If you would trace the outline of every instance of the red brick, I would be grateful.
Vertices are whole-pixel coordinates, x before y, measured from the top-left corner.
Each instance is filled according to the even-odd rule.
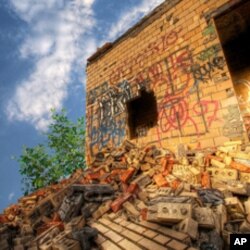
[[[119,197],[114,201],[112,202],[111,207],[112,211],[115,212],[119,211],[121,208],[124,202],[125,202],[133,195],[130,193],[125,193],[125,194]]]
[[[130,178],[131,178],[135,171],[135,168],[131,167],[127,169],[124,173],[120,175],[120,179],[123,183],[127,183]]]
[[[161,187],[165,187],[169,185],[168,184],[166,180],[163,176],[162,174],[156,174],[158,175],[154,175],[154,178],[153,176],[155,183],[156,181],[157,186]]]

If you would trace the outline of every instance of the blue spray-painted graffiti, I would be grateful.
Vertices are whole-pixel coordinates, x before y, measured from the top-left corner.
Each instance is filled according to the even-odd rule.
[[[99,152],[102,148],[108,145],[108,143],[112,143],[113,146],[119,146],[122,142],[125,136],[125,128],[124,130],[125,124],[125,119],[122,119],[118,121],[113,120],[109,120],[109,124],[101,124],[100,126],[96,126],[92,127],[90,137],[90,150],[91,155],[94,155],[93,149],[97,144],[97,148]]]
[[[115,86],[111,86],[105,89],[104,93],[102,93],[100,97],[95,99],[94,104],[96,101],[96,109],[94,113],[94,107],[90,108],[90,112],[88,120],[89,122],[88,129],[88,133],[90,144],[90,152],[93,157],[95,151],[100,150],[106,146],[110,143],[114,146],[119,146],[122,142],[125,136],[125,130],[126,122],[125,118],[120,118],[119,115],[123,113],[126,109],[126,102],[132,98],[132,91],[128,82],[129,81],[122,81]],[[104,88],[101,89],[104,90]]]
[[[131,99],[131,91],[129,83],[127,81],[123,81],[116,86],[114,87],[110,87],[107,92],[103,95],[101,97],[98,104],[99,105],[100,117],[101,121],[105,121],[105,123],[107,119],[114,119],[111,117],[114,117],[120,114],[125,111],[126,107],[126,102]]]

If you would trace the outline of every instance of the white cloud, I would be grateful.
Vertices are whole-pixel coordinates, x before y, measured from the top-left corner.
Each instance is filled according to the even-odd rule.
[[[46,130],[50,122],[50,108],[61,109],[64,101],[67,97],[69,89],[73,89],[71,79],[72,74],[76,73],[77,77],[84,80],[84,67],[87,57],[91,55],[96,49],[96,39],[91,33],[95,25],[95,20],[92,7],[96,0],[48,0],[44,1],[38,0],[10,0],[10,6],[17,14],[22,19],[28,24],[28,32],[25,40],[20,46],[20,57],[25,59],[29,58],[34,61],[34,66],[30,75],[18,85],[6,108],[7,117],[11,120],[25,121],[34,125],[37,130]],[[109,32],[106,37],[106,41],[114,39],[123,33],[142,17],[164,0],[142,0],[140,4],[121,14],[119,20],[112,25]]]
[[[51,51],[53,44],[53,38],[47,35],[44,35],[40,37],[29,37],[26,41],[22,46],[20,50],[21,54],[22,57],[25,58],[32,55],[42,56],[46,56]]]
[[[21,18],[26,21],[30,21],[36,17],[39,13],[44,11],[45,9],[48,10],[52,10],[60,8],[62,8],[64,4],[64,0],[48,0],[44,1],[38,0],[10,0],[11,5]]]
[[[37,0],[11,0],[11,6],[16,12],[29,26],[29,32],[24,42],[20,47],[20,53],[21,57],[26,58],[32,57],[35,62],[34,68],[30,76],[18,85],[13,96],[9,102],[6,111],[9,119],[30,122],[39,130],[46,130],[50,121],[50,112],[51,108],[60,109],[67,96],[68,90],[71,83],[71,76],[72,72],[80,68],[82,72],[86,58],[96,49],[95,40],[87,37],[88,31],[89,33],[95,24],[91,7],[95,0],[49,0],[45,1]]]
[[[85,5],[90,6],[94,3],[94,0],[80,0],[78,1],[82,1]]]
[[[153,10],[153,9],[161,3],[165,1],[163,0],[153,0],[149,1],[147,0],[143,0],[140,5],[136,6],[122,14],[121,15],[118,22],[114,23],[111,27],[110,31],[107,37],[110,41],[116,38],[122,34],[133,25],[141,18],[146,14]]]
[[[8,196],[8,200],[11,201],[15,195],[14,191],[13,193],[12,191]]]

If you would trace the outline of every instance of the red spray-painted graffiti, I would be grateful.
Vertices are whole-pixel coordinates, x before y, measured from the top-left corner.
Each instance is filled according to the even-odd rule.
[[[197,86],[195,93],[192,91],[192,95],[196,95],[197,101],[192,105],[188,99],[191,94],[190,90],[193,86],[194,80],[192,72],[189,70],[193,64],[192,56],[187,46],[168,56],[165,60],[165,64],[167,68],[167,75],[166,80],[167,86],[164,98],[158,105],[158,125],[157,132],[160,145],[162,137],[174,137],[170,132],[177,129],[179,137],[196,135],[199,136],[207,132],[213,121],[217,120],[217,114],[219,106],[218,101],[214,101],[200,100],[199,92]],[[188,131],[184,128],[188,126],[190,128]],[[199,126],[197,123],[197,119],[199,119]],[[192,117],[196,115],[196,120]]]
[[[139,73],[140,74],[138,75],[147,73],[149,72],[144,72],[145,65],[144,65],[148,58],[152,57],[155,54],[159,55],[165,52],[170,46],[174,45],[177,41],[179,37],[179,35],[182,29],[180,28],[177,30],[171,30],[171,31],[167,33],[159,39],[150,43],[148,46],[137,55],[123,61],[122,61],[120,65],[113,70],[110,76],[110,81],[109,81],[111,85],[116,83],[134,71],[134,66],[138,64],[140,69],[143,69],[143,72]]]
[[[202,100],[194,105],[192,109],[196,115],[201,115],[205,116],[205,119],[207,122],[208,127],[210,127],[214,121],[219,120],[217,117],[217,113],[219,108],[219,104],[218,101],[212,101]],[[211,115],[207,115],[211,112],[213,113]]]
[[[162,83],[166,81],[166,78],[164,74],[164,61],[161,61],[154,64],[140,72],[131,80],[131,85],[139,85],[143,82],[150,82],[150,88],[154,90],[160,83]]]
[[[198,128],[191,116],[190,118],[188,107],[188,103],[184,100],[176,99],[169,100],[171,99],[166,98],[164,104],[164,106],[160,109],[159,114],[159,127],[161,131],[158,130],[159,133],[166,133],[170,131],[171,129],[175,129],[179,130],[180,134],[180,136],[183,136],[182,127],[185,126],[188,121],[189,121],[194,125],[196,133],[197,131],[198,133]]]
[[[181,129],[188,123],[194,127],[194,135],[200,135],[201,133],[199,127],[194,120],[191,115],[191,113],[196,114],[196,115],[204,118],[204,122],[206,122],[203,127],[208,128],[211,126],[212,122],[218,120],[217,115],[218,110],[219,106],[218,101],[209,101],[203,100],[196,103],[190,108],[188,102],[183,99],[179,99],[167,101],[165,98],[166,104],[160,111],[159,116],[159,126],[161,130],[161,133],[168,133],[171,129],[175,129],[179,130],[180,136],[186,136]],[[207,115],[211,112],[211,115]]]

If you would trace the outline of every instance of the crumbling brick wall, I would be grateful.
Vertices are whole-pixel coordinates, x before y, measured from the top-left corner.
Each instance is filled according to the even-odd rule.
[[[99,150],[108,145],[119,146],[125,138],[131,139],[128,124],[128,114],[127,103],[141,95],[141,89],[155,94],[157,105],[157,123],[153,126],[145,121],[144,125],[137,128],[140,133],[132,140],[139,144],[155,143],[161,146],[169,148],[175,151],[178,144],[186,144],[194,148],[199,147],[203,148],[217,146],[228,140],[245,137],[245,130],[233,84],[216,29],[213,17],[222,11],[240,2],[240,0],[173,0],[166,1],[154,10],[140,22],[113,43],[108,43],[89,58],[87,68],[87,142],[88,161]]]

